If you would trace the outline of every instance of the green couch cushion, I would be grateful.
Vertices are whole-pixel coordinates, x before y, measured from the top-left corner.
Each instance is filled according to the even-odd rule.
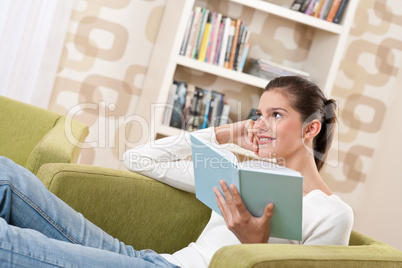
[[[176,189],[144,176],[128,171],[74,164],[45,164],[39,171],[38,175],[49,190],[55,194],[76,210],[80,212],[89,220],[113,236],[139,250],[149,248],[161,253],[172,253],[187,246],[198,238],[210,218],[211,210],[195,198],[193,194]]]
[[[0,96],[0,120],[1,124],[0,137],[0,154],[9,158],[18,164],[25,166],[32,150],[36,145],[48,132],[55,124],[60,115],[37,107]]]

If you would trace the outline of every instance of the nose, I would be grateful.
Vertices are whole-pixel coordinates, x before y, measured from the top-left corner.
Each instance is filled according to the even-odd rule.
[[[268,132],[270,128],[270,124],[269,120],[262,116],[257,119],[253,126],[253,130],[259,132]]]

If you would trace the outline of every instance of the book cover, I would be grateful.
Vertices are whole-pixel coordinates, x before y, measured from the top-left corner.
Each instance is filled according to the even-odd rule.
[[[244,42],[243,42],[244,44],[242,46],[241,57],[239,57],[239,63],[237,71],[242,72],[244,68],[245,63],[246,61],[249,48],[250,45],[249,40],[250,33],[251,32],[247,31]]]
[[[230,106],[228,103],[224,103],[223,105],[221,114],[220,119],[219,126],[226,124],[229,120]]]
[[[220,54],[221,50],[222,41],[224,29],[224,22],[222,18],[221,17],[219,31],[217,38],[217,40],[213,62],[214,65],[218,65],[219,61]]]
[[[320,11],[325,0],[318,0],[318,3],[317,3],[315,8],[313,10],[314,13],[313,16],[318,18],[319,16]]]
[[[237,70],[239,65],[238,62],[241,47],[245,34],[245,28],[246,28],[243,22],[241,22],[239,33],[237,41],[236,49],[234,59],[232,70]]]
[[[190,57],[191,59],[192,55],[193,49],[196,42],[198,31],[202,16],[201,7],[195,7],[194,12],[194,17],[193,21],[189,35],[187,46],[185,54],[186,57]]]
[[[183,40],[181,47],[180,52],[179,54],[184,56],[186,50],[189,37],[191,28],[193,21],[195,13],[194,9],[193,11],[190,12],[190,15],[187,23],[185,32]]]
[[[305,13],[305,12],[309,5],[311,1],[314,1],[312,0],[305,0],[302,5],[299,11],[303,13]]]
[[[236,22],[235,20],[231,20],[230,26],[229,29],[229,34],[227,42],[225,57],[224,62],[224,68],[228,68],[229,70],[229,65],[231,54],[233,42],[234,37],[236,29]]]
[[[198,60],[204,62],[205,60],[206,55],[209,42],[211,33],[211,30],[213,22],[213,13],[209,13],[205,27],[204,32],[201,43],[200,50],[198,56]]]
[[[333,22],[339,24],[342,18],[342,16],[346,7],[346,5],[348,1],[349,0],[342,0],[342,1],[334,18]]]
[[[202,10],[203,12],[201,13],[203,13],[201,21],[199,28],[199,30],[195,47],[194,47],[192,59],[198,59],[198,57],[200,50],[204,33],[205,28],[210,11],[207,9],[203,8]]]
[[[340,4],[342,0],[333,0],[331,7],[326,18],[327,21],[332,22],[333,22],[334,19],[337,11],[339,8]]]
[[[328,9],[328,6],[332,4],[332,0],[324,0],[324,3],[323,3],[321,8],[319,12],[318,18],[323,19],[325,20]]]
[[[187,90],[185,100],[185,104],[183,109],[183,113],[185,121],[185,125],[184,128],[187,129],[188,129],[189,121],[190,121],[192,117],[191,112],[192,102],[194,94],[195,89],[195,85],[190,83],[187,83]]]
[[[212,95],[210,111],[210,119],[209,117],[210,125],[212,126],[216,126],[217,122],[219,122],[220,111],[219,111],[221,108],[221,103],[223,103],[224,94],[214,91],[211,92]]]
[[[173,83],[172,84],[170,88],[168,99],[166,103],[165,112],[163,121],[163,125],[167,125],[167,127],[170,123],[172,112],[174,104],[174,99],[176,92],[177,88],[177,84]]]
[[[207,90],[205,90],[204,94],[203,103],[202,120],[201,124],[199,128],[202,129],[207,128],[209,125],[209,120],[208,122],[210,107],[212,95],[211,97],[211,91]]]
[[[317,0],[310,0],[310,1],[305,11],[304,12],[305,14],[310,15],[313,9],[314,5],[316,1]]]
[[[211,37],[211,44],[208,49],[207,53],[207,57],[206,62],[213,64],[214,62],[215,57],[216,47],[218,43],[218,37],[221,26],[221,21],[222,15],[223,14],[219,13],[217,14],[216,15],[213,31]]]
[[[224,24],[224,28],[222,37],[222,41],[220,49],[219,56],[218,64],[220,67],[224,67],[225,58],[226,54],[227,46],[229,37],[229,33],[231,26],[231,19],[227,17],[226,16],[223,20]]]
[[[300,10],[302,6],[305,1],[306,0],[295,0],[290,7],[290,9],[297,11],[301,11]]]
[[[240,33],[241,26],[242,24],[242,20],[238,19],[237,18],[235,26],[235,30],[233,38],[229,61],[229,69],[233,69],[234,65],[235,57],[238,45],[238,41]]]
[[[177,86],[176,92],[174,98],[174,103],[172,108],[173,108],[170,122],[170,126],[181,129],[184,128],[185,123],[184,125],[185,119],[183,113],[183,111],[185,103],[186,98],[187,86],[185,82],[175,81],[174,82]]]
[[[235,155],[231,152],[218,145],[197,137],[191,134],[191,141],[194,171],[195,181],[196,197],[206,205],[216,212],[221,215],[221,213],[216,202],[216,197],[212,189],[216,187],[222,191],[219,184],[219,180],[225,180],[228,185],[234,184],[237,188],[245,205],[251,214],[257,217],[262,215],[267,204],[274,203],[274,214],[271,220],[271,237],[302,241],[302,213],[303,191],[303,178],[298,172],[266,162],[260,161],[250,161],[239,163]]]
[[[195,130],[199,129],[201,122],[202,109],[203,107],[204,90],[200,88],[196,87],[195,96],[196,99],[194,103],[195,107],[194,108],[194,117],[192,129]]]

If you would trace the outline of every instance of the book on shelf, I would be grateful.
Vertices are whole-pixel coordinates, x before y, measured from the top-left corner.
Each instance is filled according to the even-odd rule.
[[[222,41],[219,54],[219,59],[218,64],[220,67],[224,67],[226,52],[229,36],[230,25],[231,23],[231,19],[227,17],[225,17],[222,22],[224,24],[224,28],[222,36]]]
[[[205,61],[207,51],[211,33],[211,28],[213,24],[214,21],[212,13],[209,13],[205,27],[203,35],[201,42],[200,50],[198,56],[198,60],[201,61]]]
[[[270,80],[280,76],[300,76],[309,80],[311,79],[309,73],[293,68],[276,63],[265,59],[260,59],[258,60],[253,60],[250,65],[249,69],[247,71],[249,74]]]
[[[345,8],[348,1],[349,0],[342,0],[342,1],[334,18],[333,22],[339,24],[341,20],[344,13]]]
[[[223,104],[222,111],[220,117],[219,125],[223,125],[227,123],[229,120],[230,105],[228,103],[224,102]]]
[[[242,20],[238,19],[236,20],[235,21],[235,30],[233,38],[229,61],[229,69],[233,69],[234,65],[235,57],[238,50],[236,49],[240,47],[240,42],[238,42],[241,28],[242,26]]]
[[[224,16],[220,13],[214,12],[207,9],[196,6],[190,15],[187,22],[183,39],[180,51],[180,55],[223,67],[234,70],[242,71],[240,66],[244,66],[248,51],[249,41],[245,37],[249,35],[248,30],[241,19],[234,19]]]
[[[330,8],[332,4],[332,1],[334,0],[324,0],[324,3],[323,3],[319,12],[319,17],[320,19],[324,19],[326,18]]]
[[[198,29],[201,21],[202,15],[201,11],[201,7],[195,7],[194,12],[193,19],[192,17],[192,22],[189,33],[187,33],[188,37],[187,46],[185,51],[186,52],[180,55],[184,55],[187,57],[192,57],[192,54],[193,50],[196,40],[198,32]]]
[[[210,40],[209,41],[207,53],[206,57],[205,62],[212,64],[214,60],[215,56],[216,48],[218,41],[218,37],[221,24],[221,19],[222,15],[223,14],[219,13],[218,14],[214,12],[214,22]]]
[[[297,11],[301,11],[303,3],[306,1],[304,0],[295,0],[291,6],[290,5],[290,9]]]
[[[177,88],[177,84],[176,83],[172,83],[172,84],[169,91],[168,99],[166,103],[167,104],[165,110],[163,121],[163,125],[168,125],[170,124],[170,120],[172,116],[172,114],[174,103],[175,96]]]
[[[208,9],[202,8],[202,16],[201,21],[199,26],[197,35],[196,44],[194,45],[192,57],[193,59],[197,59],[198,58],[202,42],[202,40],[207,22],[207,20],[210,11]]]
[[[312,15],[314,8],[317,2],[321,0],[310,0],[310,1],[305,11],[303,12],[308,15]]]
[[[195,10],[192,10],[188,19],[187,26],[186,24],[185,37],[183,40],[180,51],[180,55],[184,55],[186,50],[190,34],[191,27],[193,23],[194,16]]]
[[[334,19],[339,8],[342,1],[346,1],[344,0],[334,0],[332,4],[330,9],[326,18],[327,21],[332,22],[333,22]]]
[[[236,30],[236,21],[232,19],[230,25],[229,29],[229,33],[227,45],[226,50],[224,64],[224,68],[225,68],[229,69],[229,65],[232,48],[234,38]]]
[[[290,9],[304,13],[307,15],[313,16],[320,19],[339,24],[346,7],[348,0],[294,0],[292,4],[290,5]]]
[[[174,96],[173,107],[166,107],[172,109],[171,114],[170,122],[169,125],[173,127],[182,129],[184,126],[184,117],[183,112],[185,105],[186,96],[187,90],[187,85],[185,82],[175,81],[174,80],[174,84],[176,84],[176,91]]]
[[[184,129],[191,131],[212,126],[218,126],[227,122],[229,118],[230,107],[224,100],[224,94],[213,90],[203,89],[192,84],[180,81],[174,81],[171,86],[162,124],[177,128]]]
[[[228,186],[232,184],[235,185],[247,209],[253,216],[258,217],[263,215],[265,207],[270,203],[274,203],[274,213],[271,219],[270,226],[270,236],[273,237],[294,240],[302,240],[303,178],[299,172],[267,162],[261,161],[248,161],[239,163],[235,155],[228,150],[217,144],[213,144],[208,141],[190,134],[192,151],[196,197],[206,205],[217,213],[221,215],[221,213],[216,202],[216,198],[213,188],[216,187],[222,192],[219,181],[224,180]]]

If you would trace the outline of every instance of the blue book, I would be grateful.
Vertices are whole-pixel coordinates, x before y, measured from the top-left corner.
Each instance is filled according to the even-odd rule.
[[[248,161],[239,163],[235,155],[224,147],[207,141],[191,134],[191,142],[195,181],[196,197],[211,209],[221,215],[221,213],[216,202],[216,197],[212,189],[216,187],[222,191],[219,184],[219,180],[225,180],[227,185],[234,184],[237,188],[244,203],[251,214],[256,217],[260,217],[263,213],[266,206],[270,203],[274,203],[274,214],[271,220],[270,233],[271,237],[302,241],[302,213],[303,191],[303,178],[299,172],[268,162],[262,161]]]

